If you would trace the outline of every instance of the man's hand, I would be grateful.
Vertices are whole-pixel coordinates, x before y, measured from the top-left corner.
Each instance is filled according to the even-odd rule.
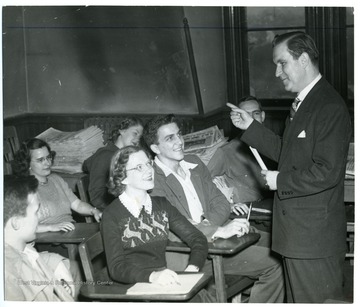
[[[249,232],[249,228],[250,226],[249,222],[245,219],[241,218],[236,218],[229,223],[224,226],[218,228],[214,235],[213,234],[213,238],[222,238],[226,239],[236,235],[240,237]]]
[[[227,103],[227,107],[228,105],[232,110],[230,114],[230,117],[234,126],[240,129],[245,130],[250,126],[254,119],[245,111],[241,109],[230,103]]]
[[[271,190],[277,190],[277,177],[279,173],[279,171],[274,171],[262,170],[261,173],[263,175],[264,179],[267,182],[265,183],[269,188]]]
[[[228,186],[223,176],[217,176],[213,178],[213,181],[214,183],[217,187],[224,195],[227,198],[228,202],[232,204],[233,202],[233,193],[234,187],[228,187]]]
[[[239,203],[232,205],[231,210],[234,214],[239,215],[243,215],[248,213],[249,209],[247,205],[243,203]]]

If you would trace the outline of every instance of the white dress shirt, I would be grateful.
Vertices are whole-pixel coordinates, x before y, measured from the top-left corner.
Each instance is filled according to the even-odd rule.
[[[191,176],[190,169],[196,168],[197,164],[187,162],[183,160],[179,162],[180,167],[181,167],[185,174],[185,179],[183,178],[163,163],[155,156],[155,162],[163,171],[167,178],[172,173],[181,185],[184,191],[192,219],[194,222],[199,223],[202,221],[203,211],[202,205],[199,198],[197,193],[191,180]]]

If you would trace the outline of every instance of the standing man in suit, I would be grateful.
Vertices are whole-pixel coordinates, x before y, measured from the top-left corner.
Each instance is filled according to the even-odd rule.
[[[242,136],[242,140],[251,146],[257,148],[260,152],[278,162],[278,171],[262,171],[266,183],[270,189],[275,191],[273,212],[272,249],[283,257],[288,302],[303,303],[322,303],[328,299],[342,300],[343,267],[345,258],[346,242],[346,223],[344,201],[344,180],[347,155],[351,132],[351,125],[348,110],[343,100],[330,84],[319,74],[318,59],[318,51],[312,37],[302,32],[291,32],[275,37],[273,43],[273,61],[276,66],[276,77],[280,78],[286,90],[297,94],[298,104],[294,105],[296,113],[287,119],[283,139],[259,123],[241,109],[233,107],[231,114],[232,121],[235,126],[245,131]]]

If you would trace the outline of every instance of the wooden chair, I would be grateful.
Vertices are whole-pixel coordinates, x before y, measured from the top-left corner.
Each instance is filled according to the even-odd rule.
[[[77,181],[76,186],[79,194],[79,198],[83,201],[90,204],[90,198],[88,193],[89,181],[89,175],[84,175],[86,176],[83,176]],[[94,218],[90,216],[86,216],[84,220],[88,223],[94,222]]]
[[[4,174],[12,174],[11,162],[12,160],[13,162],[15,153],[19,150],[20,146],[17,134],[16,128],[13,126],[5,126],[3,132],[3,142],[4,170]]]
[[[103,243],[101,233],[97,232],[96,234],[89,238],[79,245],[79,250],[82,266],[85,274],[86,282],[80,289],[80,294],[84,297],[91,300],[124,301],[185,301],[190,299],[208,283],[211,277],[208,275],[204,275],[192,289],[187,294],[177,294],[177,295],[165,293],[160,295],[150,294],[143,295],[135,294],[126,294],[127,290],[134,285],[132,284],[123,284],[114,282],[109,278],[107,270]]]
[[[12,158],[13,157],[11,147],[9,142],[7,141],[9,140],[4,140],[3,145],[3,152],[4,162],[3,167],[4,171],[4,175],[8,175],[12,174],[12,168],[11,164]]]
[[[346,237],[348,251],[347,249],[346,258],[350,258],[350,264],[353,265],[354,255],[354,251],[355,231],[355,222],[354,224],[355,218],[354,204],[348,204],[346,205],[345,206],[346,211],[347,227],[347,239]]]
[[[14,156],[15,153],[19,150],[20,146],[19,140],[17,134],[16,128],[13,126],[5,126],[3,132],[3,136],[4,144],[6,140],[9,143],[11,151],[11,155],[10,153],[9,158],[11,160],[13,160]]]

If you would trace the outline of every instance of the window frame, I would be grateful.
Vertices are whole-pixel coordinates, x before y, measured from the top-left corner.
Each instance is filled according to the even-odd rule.
[[[348,104],[349,109],[354,109],[354,100],[348,98],[347,81],[347,68],[346,31],[347,27],[346,20],[346,7],[305,7],[305,27],[266,27],[256,30],[260,31],[275,30],[302,29],[313,37],[321,54],[319,65],[320,71],[325,78],[330,82]],[[246,17],[246,7],[223,7],[226,62],[228,86],[228,100],[234,104],[242,97],[246,95],[250,95],[250,75],[248,59],[248,32],[255,30],[248,27]],[[278,99],[275,97],[270,99],[262,99],[262,105],[268,109],[287,109],[291,99]]]

